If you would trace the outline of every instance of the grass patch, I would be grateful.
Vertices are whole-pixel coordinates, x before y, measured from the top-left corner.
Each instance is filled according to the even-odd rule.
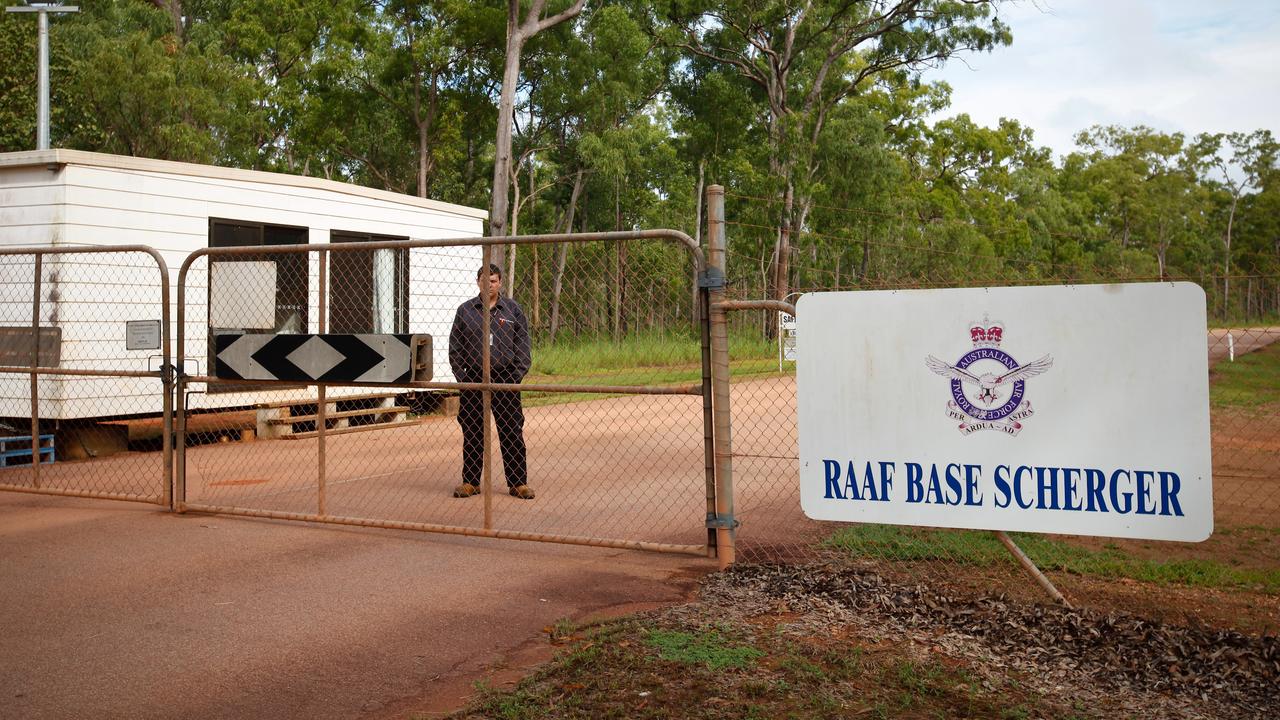
[[[1280,342],[1256,351],[1239,356],[1233,361],[1218,361],[1210,374],[1210,400],[1213,407],[1241,407],[1250,409],[1272,404],[1280,404]]]
[[[730,668],[742,669],[748,666],[756,659],[762,656],[763,652],[751,647],[730,644],[729,640],[715,630],[694,634],[679,631],[653,630],[644,635],[647,645],[658,649],[661,659],[688,664],[701,664],[712,670],[720,670]]]
[[[1136,557],[1125,553],[1115,546],[1094,550],[1042,535],[1010,533],[1016,543],[1041,569],[1107,578],[1127,578],[1160,584],[1176,584],[1196,587],[1252,589],[1269,594],[1280,594],[1280,569],[1260,569],[1236,567],[1216,560],[1194,559],[1155,560]],[[1014,562],[1003,546],[990,532],[900,527],[889,525],[854,525],[836,532],[824,541],[825,545],[854,555],[896,561],[923,561],[942,560],[982,567]]]
[[[591,337],[553,343],[537,342],[532,351],[533,365],[530,373],[547,377],[567,376],[574,377],[595,375],[619,371],[634,372],[638,369],[690,366],[701,367],[701,338],[694,332],[668,332],[650,331],[630,334],[618,340],[608,337]],[[735,360],[776,358],[777,348],[774,342],[765,340],[757,333],[734,333],[729,338],[729,355]]]
[[[700,338],[691,333],[669,333],[652,332],[630,335],[618,341],[608,338],[583,339],[553,344],[540,344],[533,349],[533,365],[525,383],[603,386],[673,386],[699,384],[702,379]],[[755,378],[779,374],[776,356],[776,345],[752,333],[730,336],[731,373],[734,379]],[[524,391],[522,398],[526,408],[625,396],[625,393],[566,393]]]
[[[783,632],[768,618],[729,621],[685,616],[679,619],[627,618],[611,621],[579,636],[557,659],[506,693],[481,685],[478,699],[453,719],[506,718],[512,720],[601,719],[652,720],[687,717],[720,720],[795,718],[818,720],[840,717],[998,718],[1003,717],[1064,717],[1067,708],[1021,689],[1017,682],[981,683],[962,660],[922,659],[904,644],[879,644],[868,650],[859,639],[822,632],[811,634]]]

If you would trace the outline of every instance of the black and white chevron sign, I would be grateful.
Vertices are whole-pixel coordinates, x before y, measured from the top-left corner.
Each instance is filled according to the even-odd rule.
[[[230,380],[275,380],[297,382],[405,383],[414,380],[430,379],[430,336],[403,334],[215,334],[215,377]],[[425,377],[414,371],[415,349],[426,343]]]

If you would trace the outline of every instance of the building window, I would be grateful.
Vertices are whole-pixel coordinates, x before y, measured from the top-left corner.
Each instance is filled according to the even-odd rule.
[[[337,251],[329,253],[329,333],[408,333],[408,249],[380,249],[364,251]],[[405,240],[409,238],[343,231],[332,231],[331,243],[383,242]]]
[[[302,333],[308,332],[308,256],[304,253],[273,253],[265,250],[260,253],[232,256],[213,256],[210,260],[209,306],[211,326],[221,330],[240,330],[248,332]],[[308,228],[260,224],[232,220],[210,219],[209,244],[212,248],[239,247],[262,247],[307,244]]]
[[[308,332],[308,255],[304,253],[274,253],[267,250],[270,246],[305,245],[308,241],[308,228],[264,224],[211,218],[209,222],[209,247],[214,248],[241,247],[262,247],[264,251],[242,255],[210,257],[208,275],[208,367],[214,368],[215,335],[233,333],[263,333],[296,334]],[[256,386],[234,383],[215,383],[208,386],[208,393],[232,393],[253,390]],[[281,387],[304,387],[298,384]]]

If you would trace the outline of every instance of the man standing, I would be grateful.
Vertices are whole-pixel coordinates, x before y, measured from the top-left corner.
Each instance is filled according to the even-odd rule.
[[[501,297],[502,272],[496,264],[490,264],[487,270],[482,267],[477,274],[478,296],[458,306],[449,339],[449,363],[457,382],[482,383],[483,334],[482,326],[485,302],[490,310],[490,379],[492,383],[519,384],[531,367],[530,341],[526,320],[521,308],[514,300]],[[533,499],[535,495],[527,483],[526,464],[526,449],[523,436],[524,419],[519,391],[493,391],[491,406],[497,429],[509,494],[520,499]],[[463,459],[462,482],[454,491],[454,497],[463,498],[479,494],[483,462],[483,436],[484,424],[482,391],[477,390],[461,390],[458,418],[463,434]]]

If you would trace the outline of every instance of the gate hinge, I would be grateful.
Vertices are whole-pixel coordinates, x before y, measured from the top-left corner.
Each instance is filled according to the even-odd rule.
[[[708,513],[706,517],[706,527],[709,529],[726,529],[733,530],[740,527],[741,523],[731,515],[718,515],[714,513]]]
[[[709,267],[698,275],[698,287],[701,289],[721,289],[727,286],[726,276],[721,268]]]

